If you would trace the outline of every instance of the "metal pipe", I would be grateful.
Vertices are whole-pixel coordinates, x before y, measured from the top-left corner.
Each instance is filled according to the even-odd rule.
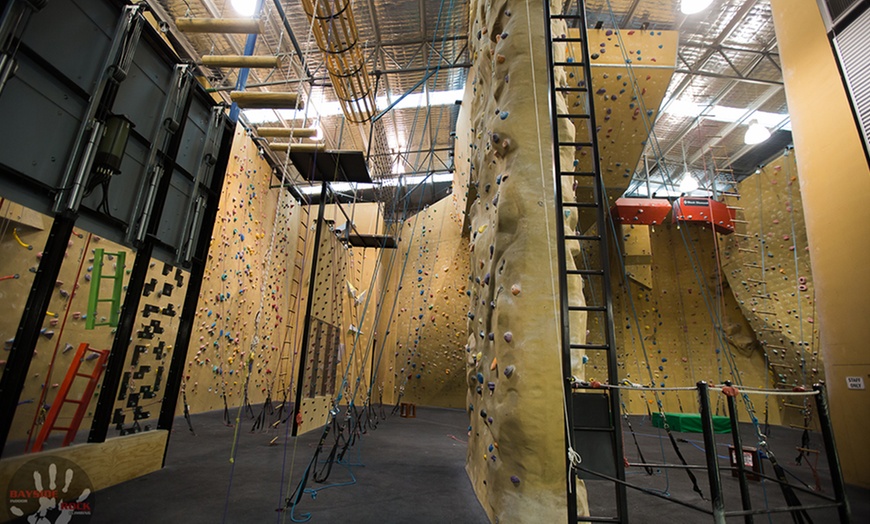
[[[726,399],[728,408],[734,451],[736,458],[736,468],[738,476],[741,497],[742,507],[744,511],[751,511],[751,501],[743,457],[743,448],[741,436],[739,430],[738,414],[736,406],[735,397],[730,395],[726,395]],[[748,513],[744,515],[744,520],[746,524],[753,524],[754,520],[753,515]],[[730,381],[726,381],[725,385],[729,387],[732,385]]]
[[[297,128],[275,127],[257,127],[256,130],[257,134],[261,137],[282,137],[305,138],[311,138],[316,136],[318,131],[316,128]]]
[[[325,151],[325,144],[321,143],[312,144],[306,143],[295,143],[291,144],[287,143],[270,143],[269,147],[272,151],[285,152],[320,152]]]
[[[711,502],[713,514],[713,521],[717,524],[725,524],[725,508],[717,455],[712,416],[710,407],[709,386],[705,381],[697,382],[704,444],[708,475],[711,493]]]
[[[844,481],[834,437],[825,385],[820,383],[813,386],[813,390],[818,392],[816,399],[816,404],[822,436],[836,500],[840,505],[838,509],[840,523],[851,523],[850,507],[846,493]]]

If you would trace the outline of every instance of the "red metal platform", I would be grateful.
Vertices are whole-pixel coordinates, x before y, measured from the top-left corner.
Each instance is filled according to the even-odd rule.
[[[662,224],[672,208],[670,202],[664,199],[640,198],[619,198],[611,208],[611,213],[615,222],[623,224],[642,225],[655,225]]]
[[[698,223],[699,222],[711,224],[717,232],[724,234],[734,233],[735,227],[733,220],[735,212],[729,209],[726,204],[706,197],[681,197],[673,203],[673,221],[690,222]]]

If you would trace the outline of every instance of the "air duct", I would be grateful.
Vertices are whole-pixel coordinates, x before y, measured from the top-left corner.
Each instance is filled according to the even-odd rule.
[[[370,121],[377,112],[374,94],[365,62],[365,57],[359,42],[359,37],[351,6],[351,0],[302,0],[302,5],[312,24],[312,31],[318,46],[323,55],[329,77],[347,120],[354,123],[364,123]]]

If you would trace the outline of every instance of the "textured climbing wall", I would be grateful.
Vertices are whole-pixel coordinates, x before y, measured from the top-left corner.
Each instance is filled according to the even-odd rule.
[[[335,282],[344,298],[341,325],[344,348],[340,353],[335,375],[336,391],[342,393],[342,404],[352,402],[360,407],[368,397],[371,385],[372,357],[371,340],[375,333],[374,326],[377,309],[376,304],[379,287],[375,275],[379,270],[378,249],[347,246],[344,253],[345,269],[345,280]],[[348,220],[344,213],[349,215],[356,227],[349,234],[375,235],[380,233],[384,223],[377,203],[342,204],[343,214],[335,205],[327,206],[324,216],[341,229]],[[380,389],[372,387],[373,402],[378,402]]]
[[[641,284],[634,278],[623,278],[616,252],[613,257],[614,318],[621,378],[636,384],[653,384],[664,387],[691,386],[701,380],[719,384],[728,379],[755,387],[771,387],[759,342],[729,288],[729,281],[718,273],[717,252],[711,228],[696,224],[678,225],[667,222],[652,229],[646,226],[623,227],[620,248],[625,261],[632,260],[628,246],[648,245],[650,285]],[[695,391],[682,392],[664,392],[659,395],[664,411],[694,413],[698,410]],[[631,392],[622,396],[628,413],[643,414],[658,410],[654,395]],[[587,369],[587,379],[606,380],[600,356],[591,353]],[[779,423],[778,412],[771,403],[768,412],[768,422]],[[764,420],[764,400],[756,405],[758,418]],[[721,415],[726,408],[720,394],[716,408]],[[593,320],[589,326],[590,333],[596,333],[601,327]],[[742,409],[741,418],[748,421],[748,414]]]
[[[460,408],[466,405],[465,352],[468,276],[468,241],[462,237],[460,220],[451,199],[443,199],[402,222],[396,257],[388,276],[388,284],[382,305],[384,309],[379,324],[379,333],[389,333],[384,341],[380,372],[385,391],[385,402],[394,403],[398,401],[435,406]],[[389,268],[389,259],[385,259],[384,266]]]
[[[250,403],[258,403],[269,397],[277,401],[284,399],[283,388],[289,383],[292,345],[284,343],[289,332],[288,323],[295,317],[290,298],[296,298],[295,268],[297,261],[298,239],[303,213],[286,191],[268,188],[274,181],[271,170],[242,128],[237,127],[214,229],[190,345],[183,384],[191,410],[197,412],[224,408],[224,397],[229,408],[236,408],[243,403],[246,395]],[[184,406],[179,402],[176,411],[181,412]]]
[[[738,222],[735,234],[728,236],[723,245],[723,267],[742,311],[749,320],[760,341],[774,380],[770,386],[789,388],[796,385],[811,385],[825,378],[819,354],[819,331],[815,319],[815,292],[811,273],[810,256],[794,152],[788,152],[740,183],[738,187],[740,198],[729,198],[729,204],[737,209]],[[782,400],[780,404],[784,419],[790,424],[805,425],[798,403]]]
[[[457,134],[456,159],[458,184],[468,184],[467,213],[471,256],[467,348],[468,407],[470,418],[467,470],[478,497],[493,522],[555,522],[563,520],[566,506],[563,400],[555,294],[556,255],[551,138],[549,123],[543,11],[540,2],[500,1],[470,3],[470,45],[474,59],[463,100]],[[555,33],[565,32],[564,24],[556,24]],[[573,131],[563,122],[565,138]],[[570,166],[570,151],[562,155]],[[566,179],[566,192],[570,192],[571,182]]]
[[[112,346],[114,327],[107,325],[97,325],[92,330],[86,329],[89,293],[94,282],[94,250],[99,248],[108,253],[125,253],[126,265],[119,267],[117,255],[106,255],[102,275],[115,275],[116,269],[125,287],[134,254],[129,250],[75,227],[55,287],[52,293],[47,314],[13,422],[10,440],[34,439],[42,426],[42,421],[49,406],[54,403],[57,391],[71,365],[79,344],[86,342],[94,349],[107,350]],[[0,331],[4,344],[0,360],[5,361],[5,355],[12,343],[51,224],[52,219],[7,201],[0,208],[0,275],[14,277],[0,281]],[[80,399],[87,381],[79,378],[73,385],[67,398]],[[113,280],[103,279],[99,287],[99,298],[112,298]],[[96,323],[105,322],[110,315],[109,303],[101,303],[96,311]],[[59,416],[59,427],[70,420],[75,409],[73,404],[66,404]],[[79,428],[89,430],[95,399],[90,405]],[[95,360],[87,359],[81,364],[80,373],[94,372]]]
[[[643,151],[649,133],[667,89],[676,64],[678,32],[672,31],[590,29],[588,33],[591,61],[592,79],[601,168],[609,204],[613,204],[625,191]],[[591,171],[592,158],[589,147],[576,147],[574,153],[574,168],[578,171]],[[577,177],[574,187],[578,202],[593,202],[591,178]],[[568,74],[564,84],[569,87],[587,87],[581,67],[563,68]],[[587,113],[583,93],[568,93],[566,99],[569,111],[573,113]],[[579,43],[565,44],[567,61],[582,62],[582,52]],[[595,221],[594,210],[580,210],[580,229],[586,231]],[[576,134],[578,142],[587,139],[586,120],[573,120],[578,127]],[[569,29],[566,36],[574,38],[579,37],[579,30]],[[563,167],[570,165],[563,162]]]

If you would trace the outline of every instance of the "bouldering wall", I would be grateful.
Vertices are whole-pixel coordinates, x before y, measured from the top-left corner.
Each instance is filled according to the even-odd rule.
[[[870,448],[866,444],[866,437],[870,432],[870,390],[850,388],[847,379],[853,377],[870,380],[870,350],[866,347],[870,334],[870,323],[866,321],[867,299],[870,294],[870,279],[866,267],[870,254],[870,244],[855,235],[856,228],[864,228],[870,221],[870,210],[865,199],[870,192],[870,169],[817,4],[811,0],[770,0],[791,120],[816,294],[816,324],[822,327],[820,342],[831,407],[831,417],[846,482],[870,488]]]
[[[723,236],[713,233],[711,228],[695,224],[672,224],[669,219],[665,224],[654,226],[624,226],[621,230],[620,254],[626,263],[632,260],[629,247],[647,246],[649,261],[649,286],[633,278],[623,278],[616,252],[613,258],[614,323],[619,353],[620,377],[632,383],[662,387],[691,386],[701,380],[719,384],[726,380],[754,387],[771,387],[761,346],[729,287],[729,281],[719,274],[715,234],[724,245]],[[658,397],[665,412],[697,413],[696,392],[660,392]],[[623,400],[627,413],[640,414],[658,410],[655,395],[625,390]],[[590,354],[586,375],[588,380],[605,381],[600,355]],[[766,416],[763,402],[756,406],[758,419],[779,424],[778,412],[772,404]],[[595,333],[600,328],[593,320],[588,328]],[[714,408],[724,414],[725,404],[721,403]],[[750,420],[747,412],[741,410],[741,420]]]
[[[556,290],[556,249],[552,146],[550,129],[543,10],[541,2],[498,1],[470,1],[470,39],[473,60],[457,124],[456,185],[468,184],[467,215],[470,239],[470,303],[467,319],[467,406],[470,417],[467,471],[482,506],[494,522],[556,522],[564,520],[567,506],[566,493],[563,393]],[[569,123],[563,122],[563,137],[573,136]],[[554,24],[554,34],[565,33],[565,23]],[[571,182],[565,177],[565,194],[570,194]],[[566,165],[570,165],[570,152],[565,151]],[[561,3],[550,2],[556,13]]]
[[[737,186],[740,198],[728,198],[728,204],[737,209],[738,220],[735,234],[729,235],[723,243],[723,269],[743,313],[750,323],[760,342],[774,380],[767,386],[789,389],[794,386],[810,386],[825,377],[819,354],[819,331],[815,319],[815,295],[795,155],[789,150],[786,154],[767,164]],[[796,401],[779,400],[779,406],[787,423],[803,426],[806,422]]]
[[[114,337],[114,326],[97,324],[91,329],[87,329],[89,295],[93,281],[95,249],[103,249],[106,253],[102,274],[118,274],[125,287],[135,252],[75,227],[48,308],[41,333],[13,421],[9,440],[21,442],[20,450],[36,438],[48,409],[55,400],[56,393],[70,366],[79,344],[86,342],[94,349],[105,350],[110,348]],[[0,281],[0,329],[5,353],[11,347],[40,257],[42,248],[47,240],[52,219],[4,199],[0,209],[0,276],[12,277]],[[101,303],[96,311],[95,324],[106,323],[111,315],[109,303]],[[110,298],[113,294],[113,280],[103,279],[99,286],[99,298]],[[68,398],[76,399],[82,396],[86,380],[80,379],[73,383]],[[85,432],[89,429],[96,401],[92,401],[79,428]],[[68,403],[59,414],[60,425],[72,418],[74,408]],[[87,358],[81,365],[80,373],[93,373],[95,361]],[[117,253],[123,253],[127,262],[120,264]]]
[[[408,402],[422,405],[461,408],[466,405],[465,354],[468,278],[468,239],[462,237],[461,222],[451,198],[445,198],[416,213],[399,224],[400,232],[396,258],[388,275],[378,332],[386,335],[384,341],[379,341],[376,355],[383,351],[379,373],[385,390],[384,401],[389,403]],[[386,270],[390,266],[388,258],[383,263]]]

